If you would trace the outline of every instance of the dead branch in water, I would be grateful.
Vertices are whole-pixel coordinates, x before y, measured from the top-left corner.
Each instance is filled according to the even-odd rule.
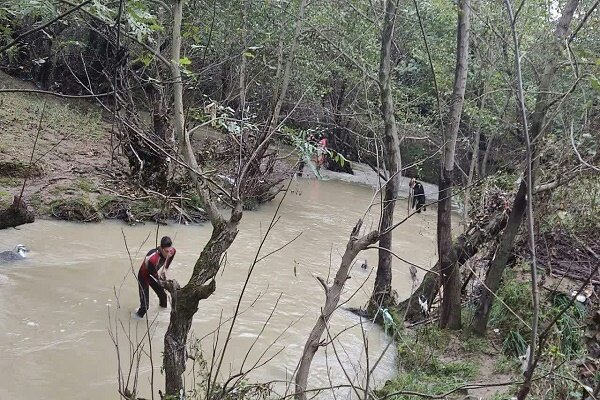
[[[325,330],[330,319],[338,304],[342,290],[348,277],[349,270],[357,254],[379,239],[379,231],[372,231],[363,236],[359,236],[362,225],[362,220],[359,220],[352,231],[347,245],[333,283],[331,286],[325,284],[324,288],[326,296],[325,305],[322,310],[321,313],[306,342],[296,376],[295,383],[295,395],[297,399],[306,400],[306,392],[309,372],[312,361],[318,349],[321,336]]]

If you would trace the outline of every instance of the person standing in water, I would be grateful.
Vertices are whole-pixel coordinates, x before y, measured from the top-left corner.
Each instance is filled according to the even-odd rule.
[[[412,208],[416,208],[417,212],[420,214],[421,210],[426,211],[425,202],[426,202],[424,189],[423,185],[414,178],[412,178],[409,184],[413,195]]]
[[[159,299],[159,303],[160,307],[167,308],[167,295],[159,280],[166,280],[166,273],[175,255],[176,250],[172,245],[171,237],[163,236],[160,242],[160,246],[149,251],[146,255],[138,273],[138,282],[140,302],[140,306],[136,313],[138,317],[143,318],[149,307],[149,287],[151,287],[157,295]]]
[[[319,140],[317,144],[317,170],[320,170],[323,165],[324,164],[326,155],[328,142],[326,137],[322,135],[321,135]]]

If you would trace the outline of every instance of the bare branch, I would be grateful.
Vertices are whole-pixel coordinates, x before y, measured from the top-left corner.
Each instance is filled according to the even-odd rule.
[[[577,148],[574,137],[573,120],[571,120],[570,129],[570,138],[573,149],[578,158],[580,162],[586,166],[591,168],[596,171],[600,172],[600,168],[597,167],[585,161],[582,157],[580,153]]]
[[[29,93],[49,95],[62,98],[74,98],[72,99],[80,98],[78,99],[87,98],[93,98],[106,97],[112,95],[114,91],[99,94],[85,95],[68,95],[60,93],[55,92],[36,89],[7,88],[2,88],[4,89],[0,89],[0,93]]]
[[[51,20],[46,23],[39,26],[31,29],[21,34],[16,38],[12,41],[0,49],[0,54],[4,53],[7,50],[12,47],[26,37],[45,28],[62,19],[74,12],[80,9],[84,6],[92,2],[92,0],[85,0],[85,1],[73,7],[65,12],[57,16]]]

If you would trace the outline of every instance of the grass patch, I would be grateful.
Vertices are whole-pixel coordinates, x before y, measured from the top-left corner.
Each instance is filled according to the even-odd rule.
[[[471,376],[472,367],[462,368],[451,368],[456,373],[452,375],[430,374],[419,371],[412,371],[404,373],[400,373],[396,378],[387,382],[383,388],[376,392],[383,396],[388,396],[393,393],[402,392],[416,392],[431,395],[440,395],[463,385]],[[390,398],[397,400],[412,400],[421,399],[424,397],[406,394],[398,394]],[[462,372],[461,376],[456,374],[457,370]],[[462,394],[466,394],[465,390]]]
[[[13,196],[10,192],[3,190],[0,189],[0,208],[4,209],[8,208],[11,205],[13,200]]]
[[[586,313],[584,307],[575,301],[561,316],[554,327],[546,343],[546,349],[547,355],[556,360],[571,360],[580,356],[584,353],[585,347],[582,341],[582,326]],[[516,357],[525,354],[530,338],[530,329],[525,325],[499,301],[495,301],[490,314],[490,327],[498,329],[503,338],[503,351],[507,356]],[[532,320],[532,299],[530,283],[518,279],[517,274],[514,269],[506,271],[503,284],[497,294],[499,298],[515,313],[519,315],[522,320],[528,323]],[[571,297],[561,293],[554,293],[540,297],[541,304],[540,308],[539,321],[541,327],[546,326],[566,307],[570,304]],[[524,266],[517,266],[516,271]]]
[[[80,190],[87,193],[96,192],[98,191],[96,184],[91,180],[86,178],[78,178],[75,182],[75,186]]]
[[[587,312],[579,302],[574,302],[558,320],[556,326],[555,333],[550,340],[549,353],[555,357],[570,360],[583,355],[585,351],[585,347],[582,341],[581,328]],[[551,301],[552,307],[549,311],[547,317],[548,320],[554,319],[560,311],[569,305],[571,298],[565,294],[559,293],[551,296]]]
[[[472,335],[464,336],[460,342],[462,350],[468,353],[475,353],[487,348],[489,347],[488,343],[486,339],[478,336]]]
[[[35,210],[37,211],[37,214],[42,214],[48,211],[44,206],[43,203],[41,196],[39,193],[38,193],[31,195],[27,200],[28,204]]]
[[[494,301],[490,315],[489,323],[490,327],[498,329],[504,338],[503,347],[504,353],[510,356],[517,357],[525,353],[527,342],[525,339],[529,336],[529,328],[522,323],[514,314],[510,312],[504,304],[506,304],[513,312],[518,314],[524,321],[532,321],[532,300],[530,284],[526,282],[517,281],[515,274],[512,270],[506,270],[504,277],[504,281],[497,293],[498,298],[503,301]]]
[[[496,359],[494,365],[494,372],[501,374],[510,374],[517,373],[519,369],[520,365],[515,358],[510,358],[504,355],[499,355]]]
[[[451,333],[432,326],[419,329],[415,334],[408,333],[398,334],[398,349],[401,371],[397,377],[389,381],[385,385],[378,393],[383,396],[399,392],[417,392],[432,395],[439,395],[463,385],[478,374],[480,368],[475,363],[468,361],[452,361],[444,360],[441,355],[450,343],[452,338]],[[406,394],[399,394],[391,397],[396,400],[417,399],[422,397]]]
[[[43,127],[67,134],[71,133],[77,137],[99,140],[107,133],[103,124],[100,110],[92,107],[86,107],[84,103],[59,101],[55,99],[43,99],[38,96],[8,93],[0,97],[2,104],[0,108],[0,119],[16,127],[20,125],[34,131],[35,127],[29,126],[32,124],[37,125],[44,102],[47,101],[43,122]]]
[[[0,186],[7,187],[17,187],[21,185],[22,184],[22,180],[12,177],[0,177]]]
[[[399,392],[417,392],[432,395],[439,395],[461,386],[477,375],[479,368],[474,363],[462,361],[444,362],[434,355],[427,360],[423,360],[420,366],[416,368],[413,366],[407,365],[402,358],[401,362],[404,366],[404,371],[400,372],[397,377],[387,382],[383,388],[377,392],[381,395],[384,396]],[[407,394],[399,394],[391,398],[396,400],[421,399],[423,397]]]
[[[50,205],[51,212],[54,217],[62,220],[86,222],[97,222],[102,219],[102,215],[98,210],[95,204],[84,198],[73,198],[69,199],[58,199],[53,201]]]

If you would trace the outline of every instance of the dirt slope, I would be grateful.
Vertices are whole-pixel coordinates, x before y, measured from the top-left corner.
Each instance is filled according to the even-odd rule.
[[[25,198],[34,208],[39,215],[51,215],[53,201],[60,199],[65,200],[71,198],[95,201],[101,192],[100,187],[110,185],[108,181],[111,157],[110,144],[111,128],[110,121],[103,117],[98,106],[89,102],[59,98],[47,95],[19,93],[0,93],[0,203],[5,203],[11,200],[13,195],[18,195],[25,176],[31,174],[25,189]],[[33,85],[20,81],[0,72],[0,87],[35,89]],[[32,153],[42,109],[44,109],[39,137],[34,153],[31,173],[26,168]],[[118,157],[115,161],[116,167],[122,163]]]

